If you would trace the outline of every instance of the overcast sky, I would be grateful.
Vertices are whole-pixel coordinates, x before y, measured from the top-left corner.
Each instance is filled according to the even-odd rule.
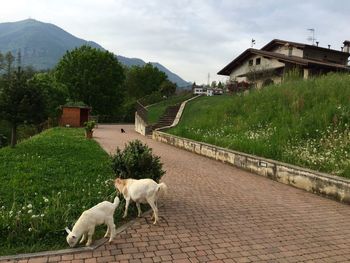
[[[139,0],[17,0],[6,1],[2,0],[0,11],[0,22],[10,22],[30,18],[55,24],[77,37],[97,42],[110,51],[123,56],[140,58],[147,62],[158,62],[188,81],[207,84],[208,72],[211,80],[227,80],[216,73],[222,68],[251,45],[252,37],[256,40],[255,48],[260,48],[274,38],[306,43],[309,35],[308,28],[315,28],[315,38],[320,42],[320,46],[326,46],[330,44],[332,48],[339,50],[345,38],[350,40],[350,0],[317,0],[313,1],[303,0],[284,1],[280,0]]]

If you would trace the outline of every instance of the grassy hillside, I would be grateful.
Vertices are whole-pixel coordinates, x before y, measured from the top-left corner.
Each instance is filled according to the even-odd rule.
[[[280,85],[269,86],[259,91],[253,91],[246,95],[203,97],[189,103],[185,110],[184,115],[179,125],[168,131],[173,134],[260,156],[274,159],[350,178],[350,74],[332,74],[305,81],[301,80],[289,81]]]
[[[151,125],[152,124],[156,123],[159,119],[165,112],[166,108],[169,106],[175,105],[184,101],[192,97],[192,93],[186,93],[184,94],[183,94],[171,97],[168,99],[161,102],[148,107],[148,121]]]
[[[83,129],[56,128],[48,130],[17,145],[14,149],[7,147],[0,149],[0,255],[60,248],[67,248],[64,227],[67,226],[71,227],[84,209],[88,208],[104,200],[114,200],[115,190],[111,179],[115,177],[110,166],[109,157],[95,141],[85,139]],[[117,211],[116,216],[116,224],[120,224],[121,211]]]

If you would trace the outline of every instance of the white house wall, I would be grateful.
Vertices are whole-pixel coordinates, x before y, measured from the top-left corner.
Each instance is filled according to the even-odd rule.
[[[239,77],[236,77],[245,74],[253,70],[256,71],[268,69],[271,69],[283,67],[286,65],[282,63],[275,59],[271,59],[265,58],[259,55],[253,55],[244,61],[241,65],[231,72],[230,76],[230,80],[239,80],[243,78]],[[261,58],[261,62],[260,65],[255,65],[256,61],[256,58]],[[253,59],[253,66],[249,66],[249,60],[250,60]]]
[[[272,50],[270,51],[281,54],[288,56],[289,56],[289,47],[287,46],[278,46]],[[292,56],[303,57],[303,50],[299,49],[295,47],[293,47],[292,50]]]

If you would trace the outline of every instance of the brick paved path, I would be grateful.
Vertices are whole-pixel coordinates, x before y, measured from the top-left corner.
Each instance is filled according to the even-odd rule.
[[[160,202],[164,205],[159,210],[161,218],[159,225],[153,226],[148,218],[142,218],[117,237],[111,245],[104,245],[95,251],[45,258],[32,258],[29,262],[41,261],[92,262],[235,262],[350,262],[350,207],[270,180],[200,156],[153,141],[140,135],[133,131],[133,126],[122,125],[116,126],[99,125],[95,133],[96,138],[108,152],[113,152],[116,146],[122,147],[130,139],[140,139],[152,147],[155,154],[160,155],[167,173],[164,179],[169,188],[169,195]],[[126,134],[120,134],[120,127],[126,128]]]

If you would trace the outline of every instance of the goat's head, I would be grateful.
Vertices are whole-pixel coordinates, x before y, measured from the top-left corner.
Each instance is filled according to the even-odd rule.
[[[70,247],[72,247],[76,246],[76,245],[78,242],[78,238],[73,232],[68,229],[68,227],[65,228],[65,229],[68,235],[67,234],[66,240]]]
[[[116,178],[114,184],[117,190],[121,193],[123,192],[123,189],[125,185],[125,180],[124,180],[120,178]]]

